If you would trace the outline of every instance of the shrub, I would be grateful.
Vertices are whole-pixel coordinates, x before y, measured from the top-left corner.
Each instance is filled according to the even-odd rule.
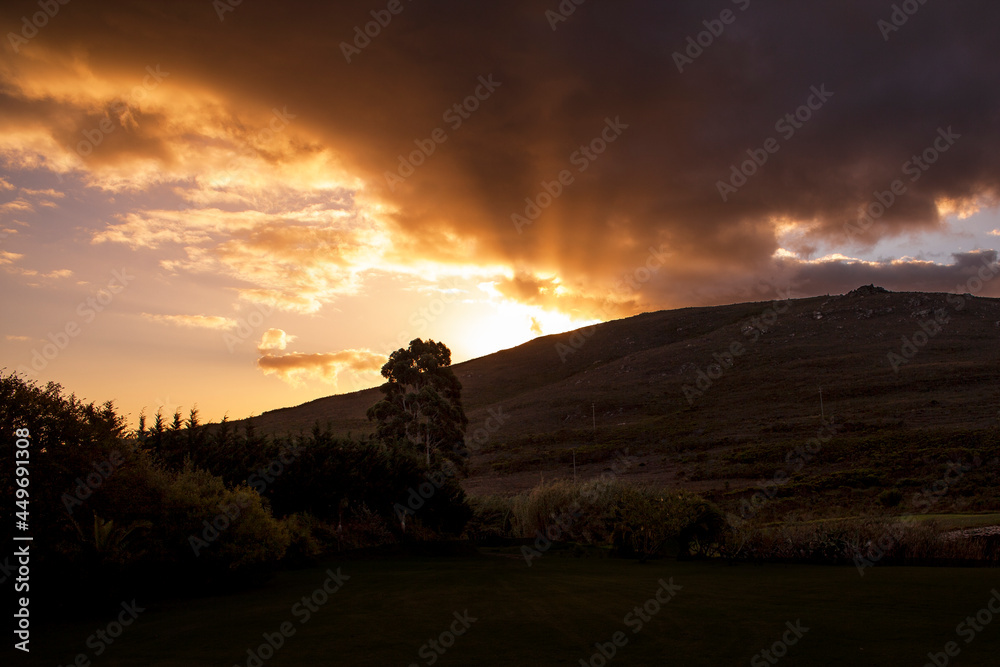
[[[306,514],[292,514],[281,521],[289,536],[289,545],[285,555],[285,562],[295,566],[302,566],[315,563],[325,550],[319,536],[319,521],[310,515]]]
[[[338,531],[337,536],[339,549],[346,550],[377,546],[394,543],[396,537],[391,524],[386,521],[385,517],[362,504],[352,512],[350,519],[344,522]],[[419,526],[411,530],[416,530],[418,534],[422,531]],[[419,535],[423,538],[427,535]]]
[[[615,546],[622,552],[636,554],[641,561],[664,552],[665,547],[672,546],[671,550],[679,556],[706,555],[713,553],[726,522],[719,509],[695,494],[671,492],[648,487],[632,487],[621,497],[615,534]]]
[[[531,538],[540,534],[549,540],[613,546],[620,555],[645,559],[665,552],[667,548],[683,555],[702,554],[706,545],[717,542],[725,522],[720,510],[696,494],[633,485],[616,480],[609,481],[595,480],[579,483],[560,480],[538,485],[529,492],[507,498],[493,496],[474,498],[471,502],[473,514],[466,531],[471,539],[484,540],[500,538]]]
[[[226,572],[236,574],[272,569],[283,557],[290,541],[287,528],[273,518],[257,492],[247,487],[228,489],[220,478],[189,466],[184,470],[175,474],[163,491],[161,512],[151,538],[159,543],[156,552],[168,561],[181,566],[208,570],[211,575]]]
[[[406,447],[340,439],[316,428],[311,437],[300,438],[296,456],[264,491],[278,516],[307,513],[322,521],[340,526],[372,524],[371,512],[381,517],[379,532],[383,529],[402,534],[401,515],[406,515],[406,533],[416,523],[434,532],[459,534],[471,514],[453,468],[428,471],[417,457]],[[430,494],[418,494],[420,488],[430,483],[436,481]]]
[[[469,505],[472,515],[465,528],[466,535],[471,539],[477,542],[484,543],[496,542],[511,537],[518,532],[515,527],[516,518],[515,507],[515,500],[511,498],[492,495],[488,496],[474,497],[469,498]]]

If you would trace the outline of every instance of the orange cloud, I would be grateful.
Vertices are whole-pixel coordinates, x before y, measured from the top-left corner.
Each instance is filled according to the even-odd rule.
[[[0,214],[23,213],[30,213],[35,211],[34,207],[28,202],[20,198],[0,205]]]
[[[14,253],[6,251],[0,251],[0,265],[10,265],[19,260],[23,258],[23,254]]]
[[[366,376],[373,380],[385,362],[385,356],[368,350],[358,350],[351,349],[333,353],[292,353],[281,355],[265,354],[259,358],[257,364],[265,375],[275,375],[289,384],[297,385],[309,380],[316,380],[330,384],[337,384],[338,378],[342,373],[349,372],[357,376]]]
[[[286,349],[288,343],[294,340],[295,337],[288,335],[284,330],[272,328],[265,331],[258,346],[258,350],[263,353],[268,353],[273,351]]]
[[[148,320],[159,323],[192,328],[202,328],[218,330],[229,330],[239,325],[234,319],[220,316],[192,315],[166,315],[142,313],[142,317]]]
[[[384,249],[389,245],[388,235],[376,226],[343,209],[336,201],[324,204],[314,203],[315,194],[284,188],[270,195],[281,201],[258,202],[259,207],[278,211],[205,209],[153,210],[128,214],[121,223],[107,227],[94,235],[94,243],[120,243],[135,248],[159,249],[164,256],[160,265],[172,272],[215,274],[232,278],[238,295],[245,300],[273,304],[284,310],[313,313],[340,296],[356,293],[361,283],[360,274],[378,266]]]

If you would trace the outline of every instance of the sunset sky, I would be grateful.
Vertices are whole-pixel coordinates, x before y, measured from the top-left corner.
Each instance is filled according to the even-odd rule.
[[[814,3],[753,0],[682,2],[370,0],[321,3],[219,0],[122,2],[6,0],[0,10],[0,280],[4,307],[0,365],[44,383],[52,379],[87,400],[112,400],[131,417],[198,405],[204,419],[235,418],[377,384],[386,354],[418,336],[444,341],[458,362],[583,325],[652,310],[774,298],[776,288],[798,297],[845,292],[870,282],[898,291],[963,291],[979,266],[996,263],[1000,237],[1000,64],[995,46],[1000,4],[906,1],[913,14],[873,0]],[[981,296],[1000,296],[998,281],[982,286]]]

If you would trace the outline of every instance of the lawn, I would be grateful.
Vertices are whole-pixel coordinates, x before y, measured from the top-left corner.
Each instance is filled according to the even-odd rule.
[[[919,514],[902,514],[895,518],[900,521],[933,522],[943,531],[994,526],[1000,525],[1000,513],[921,513]],[[872,517],[864,516],[846,516],[818,519],[802,522],[804,524],[816,524],[850,522],[868,522]],[[766,525],[775,527],[785,525],[786,522],[774,522]]]
[[[917,521],[935,521],[944,529],[950,530],[955,529],[975,528],[1000,525],[1000,514],[994,513],[972,514],[922,514],[904,515],[900,517]]]
[[[779,662],[783,665],[924,665],[929,651],[940,652],[949,640],[958,643],[961,665],[994,665],[1000,648],[1000,618],[973,636],[955,634],[958,623],[985,608],[994,587],[1000,588],[1000,570],[984,569],[874,568],[860,576],[854,567],[724,565],[670,561],[647,563],[601,558],[576,559],[548,553],[528,567],[522,559],[496,556],[335,561],[319,568],[282,573],[263,587],[235,594],[153,603],[98,657],[86,638],[113,619],[111,615],[36,630],[32,664],[69,665],[81,652],[96,665],[188,666],[203,665],[247,665],[247,649],[261,645],[264,633],[295,629],[274,656],[256,666],[373,665],[436,665],[579,665],[595,654],[595,642],[608,643],[618,631],[621,644],[609,665],[747,665],[759,651],[781,640],[787,621],[807,629]],[[350,578],[304,621],[304,607],[292,607],[325,583],[328,567]],[[663,579],[677,588],[671,600],[643,619],[630,611],[654,597]],[[465,614],[468,627],[440,657],[425,643],[450,629],[464,630],[457,617]]]

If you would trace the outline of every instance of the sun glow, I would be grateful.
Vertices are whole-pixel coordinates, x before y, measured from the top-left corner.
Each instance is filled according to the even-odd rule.
[[[457,323],[455,329],[456,350],[460,350],[461,358],[474,358],[486,355],[498,350],[511,348],[538,337],[566,332],[598,323],[599,320],[579,320],[562,313],[524,304],[509,300],[493,302],[488,305],[489,312],[486,316]]]

